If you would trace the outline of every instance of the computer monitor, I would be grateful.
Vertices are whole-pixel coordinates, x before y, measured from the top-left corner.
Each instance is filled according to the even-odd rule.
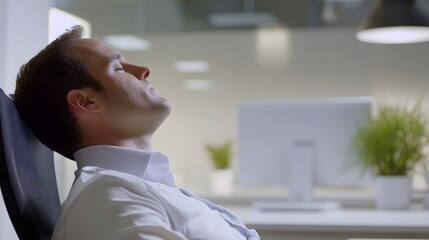
[[[366,121],[371,114],[372,97],[338,97],[336,98],[280,100],[276,101],[259,101],[242,103],[239,108],[238,135],[238,184],[242,186],[257,186],[280,185],[289,187],[289,200],[300,201],[312,201],[313,186],[336,186],[340,187],[349,186],[368,186],[371,182],[372,176],[368,171],[364,171],[357,161],[357,155],[351,144],[353,138],[357,131]]]

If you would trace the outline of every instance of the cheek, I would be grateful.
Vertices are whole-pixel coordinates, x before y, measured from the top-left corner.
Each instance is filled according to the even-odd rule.
[[[144,88],[144,86],[138,82],[127,81],[125,78],[123,81],[119,81],[115,86],[115,89],[111,92],[115,93],[111,96],[113,99],[113,101],[123,105],[122,107],[128,108],[132,106],[136,106],[140,107],[149,106],[150,104],[150,99],[148,90]]]

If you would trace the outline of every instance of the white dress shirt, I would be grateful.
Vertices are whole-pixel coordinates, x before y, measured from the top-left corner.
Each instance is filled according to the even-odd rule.
[[[256,240],[260,239],[255,230],[247,229],[241,221],[227,210],[206,200],[198,198],[185,190],[176,187],[169,165],[168,158],[161,153],[104,145],[95,145],[80,150],[74,153],[78,168],[75,174],[76,178],[68,197],[63,204],[60,218],[56,226],[52,240],[97,240],[166,239],[239,240],[243,239]]]

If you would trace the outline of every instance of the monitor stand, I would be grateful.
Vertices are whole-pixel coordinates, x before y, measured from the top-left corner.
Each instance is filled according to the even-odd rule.
[[[288,183],[289,188],[288,201],[278,202],[256,202],[252,205],[257,209],[263,211],[321,211],[338,209],[342,207],[340,202],[329,201],[313,201],[313,190],[315,181],[314,177],[315,157],[315,143],[311,140],[295,140],[291,145],[289,151],[290,155],[288,156],[289,162],[288,176],[290,176]]]

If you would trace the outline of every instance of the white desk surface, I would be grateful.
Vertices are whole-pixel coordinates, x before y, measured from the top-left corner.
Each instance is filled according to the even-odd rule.
[[[233,212],[242,219],[243,222],[252,227],[262,230],[279,230],[284,231],[288,230],[299,231],[303,230],[308,231],[363,232],[368,232],[415,233],[426,234],[429,238],[429,210],[421,207],[415,207],[408,210],[389,210],[367,209],[345,209],[314,212],[280,211],[282,212],[267,212],[260,211],[251,207],[239,206],[226,206]]]
[[[237,192],[233,194],[225,196],[213,194],[203,194],[204,197],[226,207],[238,216],[248,227],[256,229],[263,240],[345,240],[353,238],[402,239],[429,239],[429,209],[423,209],[421,193],[415,193],[413,197],[413,206],[406,210],[380,210],[375,208],[375,201],[371,192],[356,190],[345,193],[336,191],[328,191],[324,190],[315,193],[317,200],[340,200],[346,208],[335,210],[318,212],[292,211],[270,212],[263,212],[251,207],[250,204],[255,201],[281,201],[288,198],[281,190],[273,197],[272,192],[257,192],[253,194]]]

